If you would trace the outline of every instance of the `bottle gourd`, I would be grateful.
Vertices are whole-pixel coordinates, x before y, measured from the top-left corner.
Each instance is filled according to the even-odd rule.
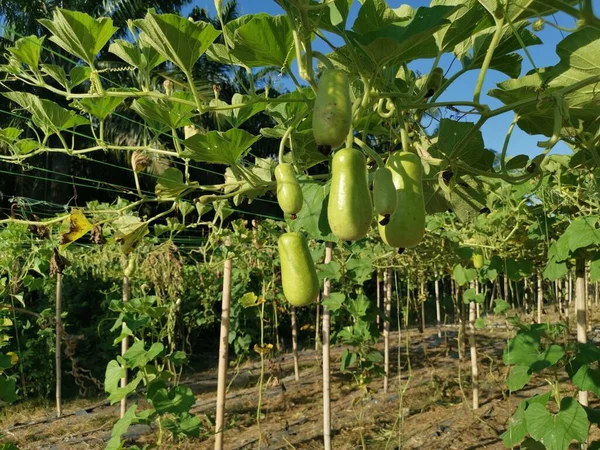
[[[286,163],[279,163],[275,169],[275,176],[277,184],[277,200],[280,207],[284,213],[289,214],[294,218],[297,213],[302,209],[303,199],[303,195],[294,170],[293,165]]]
[[[278,245],[281,268],[281,276],[284,296],[290,304],[298,307],[307,305],[315,301],[319,293],[319,283],[314,263],[310,254],[306,239],[303,234],[296,232],[289,232],[281,235],[278,241]]]
[[[318,82],[318,86],[313,113],[313,134],[320,152],[326,154],[342,145],[347,138],[351,125],[352,118],[350,93],[348,77],[344,70],[330,69],[323,73]]]
[[[397,202],[397,197],[393,179],[392,172],[387,168],[381,167],[375,171],[373,179],[373,200],[375,212],[384,218],[380,221],[381,225],[386,225],[389,221],[391,215],[395,210]]]
[[[397,197],[397,205],[387,225],[378,224],[379,232],[382,239],[389,246],[401,249],[410,248],[419,244],[424,236],[425,226],[425,209],[422,184],[423,168],[420,158],[417,154],[410,152],[395,152],[389,158],[386,165],[391,171]],[[379,222],[384,218],[380,215]]]
[[[372,201],[368,185],[368,175],[365,157],[358,149],[346,148],[337,151],[334,155],[332,161],[332,178],[327,210],[328,221],[332,232],[341,240],[354,241],[362,239],[367,233],[370,227],[373,213]]]

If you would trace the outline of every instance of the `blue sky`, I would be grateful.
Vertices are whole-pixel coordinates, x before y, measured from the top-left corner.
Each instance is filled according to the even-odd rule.
[[[560,31],[547,25],[544,30],[537,34],[542,41],[543,45],[529,47],[529,51],[536,66],[541,67],[553,65],[559,61],[555,51],[556,46],[563,38]],[[508,129],[513,119],[511,112],[492,119],[487,122],[482,129],[486,147],[497,151],[501,150]],[[437,100],[441,101],[464,100],[471,100],[479,71],[472,71],[460,77],[447,92]],[[538,141],[548,139],[542,136],[531,136],[516,128],[512,136],[509,148],[509,154],[514,155],[518,154],[537,155],[541,149],[536,146]],[[263,12],[271,14],[283,14],[283,10],[272,0],[238,0],[241,14],[253,14]],[[506,75],[491,70],[487,75],[482,92],[485,93],[496,86],[496,83],[507,79]],[[213,0],[195,0],[192,4],[182,10],[182,14],[186,14],[196,5],[207,9],[215,16]],[[394,0],[388,0],[388,5],[392,8],[396,8],[403,4],[408,4],[414,8],[429,5],[429,1],[421,0],[404,1]],[[426,73],[430,71],[432,60],[422,60],[410,64],[411,69]],[[574,20],[563,14],[558,14],[553,17],[561,26],[570,27],[574,26]],[[355,0],[349,18],[349,27],[354,20],[360,7],[360,2]],[[503,105],[498,101],[483,94],[482,101],[494,108]],[[315,40],[313,45],[315,49],[327,53],[331,50],[321,40]],[[452,55],[445,55],[441,60],[440,65],[446,71],[452,62]],[[553,153],[571,152],[569,148],[561,142],[554,147]],[[524,57],[522,67],[522,75],[529,71],[532,67],[528,60]],[[291,82],[282,78],[282,85],[293,89]],[[455,61],[449,74],[458,68],[459,63]],[[333,39],[335,44],[341,41]]]

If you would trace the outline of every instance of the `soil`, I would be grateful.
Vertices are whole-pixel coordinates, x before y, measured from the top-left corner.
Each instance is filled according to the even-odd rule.
[[[549,391],[544,379],[534,379],[524,390],[511,394],[506,389],[507,368],[502,362],[502,352],[511,331],[501,326],[478,331],[478,353],[480,409],[472,411],[470,362],[468,350],[465,361],[460,362],[457,347],[457,328],[444,328],[440,339],[435,328],[427,328],[423,336],[418,330],[391,334],[391,370],[388,393],[383,391],[383,379],[379,378],[370,383],[367,390],[358,389],[352,377],[341,373],[338,368],[343,347],[331,348],[331,389],[332,449],[435,449],[461,450],[474,449],[505,449],[500,436],[506,429],[508,421],[521,399]],[[227,397],[224,448],[229,450],[256,449],[322,449],[322,373],[320,353],[311,348],[299,352],[300,380],[295,382],[292,355],[288,353],[275,356],[265,362],[260,431],[256,419],[260,362],[252,361],[229,373],[231,383]],[[119,413],[119,405],[80,400],[65,405],[65,417],[56,419],[52,407],[42,410],[7,413],[0,425],[0,434],[23,450],[88,449],[103,449]],[[162,444],[161,449],[213,449],[214,441],[210,434],[214,421],[216,386],[216,369],[190,376],[182,382],[194,391],[197,400],[192,412],[203,419],[206,437]],[[155,443],[156,429],[136,424],[130,428],[126,436],[128,443],[142,446]],[[600,431],[593,425],[590,436],[598,440]],[[590,395],[590,407],[599,401]]]

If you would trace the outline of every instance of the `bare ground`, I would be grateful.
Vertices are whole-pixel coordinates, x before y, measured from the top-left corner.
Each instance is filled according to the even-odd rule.
[[[544,380],[536,379],[524,390],[511,395],[506,390],[507,369],[500,360],[509,332],[504,328],[491,328],[477,332],[481,407],[474,412],[471,408],[471,372],[469,359],[460,363],[457,355],[457,328],[444,329],[440,340],[435,329],[428,328],[423,336],[416,329],[401,335],[392,332],[390,389],[384,393],[382,379],[373,380],[367,392],[357,389],[352,378],[338,371],[342,347],[332,348],[331,404],[332,408],[332,445],[334,449],[446,449],[450,450],[505,449],[500,437],[520,400],[549,390]],[[294,381],[292,354],[283,354],[265,362],[260,431],[257,422],[258,381],[260,374],[260,363],[254,361],[230,372],[231,385],[227,397],[225,449],[322,449],[321,365],[320,353],[307,349],[299,353],[300,367],[300,381]],[[53,407],[32,409],[25,406],[9,407],[0,423],[0,433],[23,450],[86,449],[103,449],[110,436],[111,427],[118,418],[118,405],[111,406],[104,402],[80,400],[66,404],[66,417],[55,419]],[[194,391],[197,400],[192,411],[203,419],[206,435],[202,438],[166,443],[160,447],[167,449],[213,449],[214,441],[210,435],[215,411],[216,369],[196,374],[182,381]],[[126,435],[129,444],[154,444],[157,433],[154,428],[135,424]],[[600,431],[593,425],[592,438],[600,439]],[[398,371],[398,350],[400,346],[400,375]],[[591,398],[591,407],[598,401]]]

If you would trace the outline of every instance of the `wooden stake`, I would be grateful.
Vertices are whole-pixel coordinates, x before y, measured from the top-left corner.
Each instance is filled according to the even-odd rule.
[[[469,305],[469,316],[470,346],[470,350],[472,374],[473,403],[473,409],[475,410],[479,408],[478,381],[477,353],[476,348],[476,338],[475,329],[476,311],[475,302],[471,301]],[[478,295],[479,289],[478,282],[475,280],[475,291]]]
[[[576,294],[575,294],[577,326],[577,339],[578,343],[583,344],[587,343],[586,324],[586,306],[585,283],[585,258],[580,257],[576,259]],[[578,395],[579,403],[584,406],[588,405],[588,391],[579,391]]]
[[[376,294],[377,308],[378,312],[381,311],[381,294],[380,283],[381,283],[379,270],[377,270],[376,273]],[[378,314],[376,318],[377,328],[380,329],[380,315]]]
[[[62,417],[62,356],[61,343],[63,331],[62,320],[61,316],[62,312],[62,294],[63,276],[61,272],[57,272],[56,297],[56,330],[55,353],[56,387],[56,409],[57,417]]]
[[[384,372],[385,372],[383,388],[384,392],[388,392],[389,366],[390,368],[389,359],[389,341],[390,323],[389,319],[391,315],[392,286],[392,269],[387,269],[384,273],[384,283],[386,288],[385,291],[386,294],[385,299],[385,316],[383,336],[384,336]]]
[[[320,323],[321,317],[320,319],[321,305],[321,295],[319,294],[316,304],[316,308],[315,337],[315,351],[319,351],[319,344],[321,343],[320,334]]]
[[[217,394],[215,428],[215,450],[223,450],[224,421],[226,392],[226,380],[228,364],[228,353],[229,341],[228,341],[230,321],[231,290],[232,274],[232,259],[226,259],[224,263],[224,271],[222,295],[222,306],[220,334]]]
[[[436,309],[436,322],[438,333],[438,338],[441,338],[441,317],[440,302],[440,298],[439,279],[435,279],[435,287]]]
[[[124,304],[128,302],[130,298],[130,289],[129,278],[124,274],[122,282],[122,299]],[[124,397],[120,403],[120,417],[123,418],[126,412],[127,408],[127,397]],[[122,356],[127,352],[128,348],[128,337],[125,337],[121,342],[121,354]],[[126,369],[124,375],[121,379],[120,384],[122,388],[126,387],[128,380],[128,374]],[[127,325],[123,322],[123,328]]]
[[[323,305],[322,341],[323,351],[323,427],[324,449],[331,450],[331,421],[330,398],[330,314],[326,306]],[[332,242],[327,242],[326,246],[324,263],[327,264],[332,260]],[[331,281],[328,279],[324,279],[323,298],[327,299],[330,293],[331,287]]]
[[[294,364],[294,368],[295,380],[299,382],[299,369],[297,347],[297,327],[296,312],[296,308],[292,305],[291,312],[292,339],[292,345]]]
[[[538,271],[537,278],[537,321],[538,323],[542,323],[542,318],[543,296],[543,284],[542,273]]]

